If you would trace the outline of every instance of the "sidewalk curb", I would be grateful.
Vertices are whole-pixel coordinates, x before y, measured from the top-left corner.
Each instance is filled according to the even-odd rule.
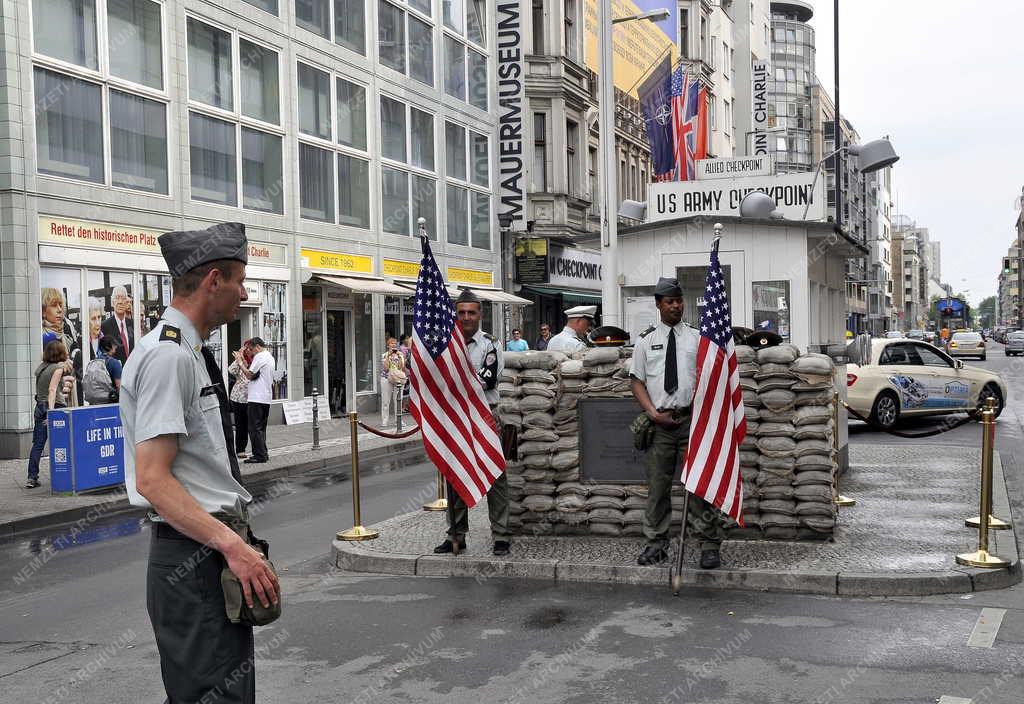
[[[684,569],[682,575],[683,585],[695,587],[839,596],[922,596],[1002,589],[1021,582],[1022,572],[1020,561],[1016,559],[1008,569],[992,570],[966,569],[946,572],[888,573],[873,573],[721,568],[716,570]],[[338,568],[358,572],[408,576],[441,577],[467,577],[483,581],[494,577],[545,580],[557,583],[590,582],[669,587],[669,571],[667,567],[644,567],[618,564],[578,563],[561,560],[518,560],[514,558],[464,557],[384,553],[367,549],[358,543],[332,540],[333,561]]]
[[[84,519],[90,522],[99,518],[135,512],[142,514],[145,510],[131,506],[125,494],[111,493],[108,501],[68,508],[11,521],[0,521],[0,539],[11,537],[22,532],[55,526]],[[257,470],[243,475],[241,483],[248,488],[257,484],[321,469],[339,464],[351,464],[351,453],[336,455],[325,455],[316,459]],[[382,446],[359,452],[360,460],[377,460],[404,453],[422,444],[416,439]],[[361,476],[372,475],[373,471],[361,471]],[[98,512],[99,516],[89,516]]]

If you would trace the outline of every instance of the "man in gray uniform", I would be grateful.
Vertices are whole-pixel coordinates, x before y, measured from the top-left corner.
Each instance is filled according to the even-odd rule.
[[[593,305],[580,305],[564,311],[567,318],[566,325],[560,333],[549,340],[547,348],[548,351],[557,351],[569,354],[585,349],[592,346],[587,339],[587,335],[594,323],[597,307]]]
[[[165,233],[158,239],[172,279],[173,299],[155,328],[139,341],[123,370],[120,405],[125,447],[125,484],[131,504],[150,509],[151,541],[147,578],[147,606],[160,657],[162,677],[169,702],[255,702],[254,649],[252,626],[231,623],[226,616],[220,575],[225,564],[239,577],[248,605],[256,599],[265,607],[280,600],[280,588],[276,576],[250,541],[246,508],[253,498],[241,484],[222,376],[212,353],[202,345],[212,329],[236,318],[240,302],[247,300],[244,284],[248,248],[243,224],[227,223],[202,231]]]
[[[682,321],[683,310],[682,291],[676,279],[660,278],[654,292],[655,301],[660,315],[660,322],[641,334],[634,348],[631,371],[631,388],[634,396],[654,425],[653,440],[645,455],[648,493],[643,525],[647,546],[638,559],[639,565],[656,565],[667,559],[671,513],[670,493],[673,481],[686,455],[691,423],[691,405],[696,385],[696,360],[700,333]],[[687,515],[688,532],[701,540],[701,568],[716,569],[720,564],[720,548],[724,524],[721,513],[702,499],[690,494]]]
[[[482,305],[480,298],[469,289],[464,289],[455,303],[459,327],[465,341],[471,365],[476,370],[484,389],[485,397],[500,430],[497,414],[498,395],[497,384],[504,367],[501,349],[495,338],[480,329]],[[506,474],[502,473],[493,483],[487,494],[487,502],[493,540],[493,554],[497,556],[509,555],[511,532],[509,526],[509,488]],[[464,551],[466,546],[465,537],[468,531],[468,507],[449,482],[447,488],[449,529],[448,538],[434,549],[434,553],[445,554],[454,552],[453,541],[457,541],[459,552]]]

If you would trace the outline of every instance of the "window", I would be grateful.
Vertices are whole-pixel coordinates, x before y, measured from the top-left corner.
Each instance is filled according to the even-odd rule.
[[[546,29],[544,19],[544,0],[532,0],[532,24],[533,46],[533,54],[537,55],[541,55],[545,54],[545,33]]]
[[[490,250],[490,193],[486,190],[489,182],[488,139],[486,135],[452,122],[445,122],[445,166],[447,179],[446,192],[447,239],[449,243],[466,245]]]
[[[680,54],[682,58],[691,58],[689,48],[689,9],[679,9],[679,44]]]
[[[535,113],[533,122],[534,132],[534,147],[533,176],[534,188],[539,192],[546,192],[548,179],[547,177],[546,124],[546,115],[542,113]]]
[[[707,39],[707,30],[708,20],[706,16],[702,15],[700,19],[699,30],[699,46],[700,58],[704,60],[708,60]]]
[[[710,39],[710,43],[707,48],[707,52],[705,57],[707,62],[712,69],[716,69],[718,47],[717,46],[717,38],[715,35],[711,35]]]
[[[326,139],[331,139],[331,125],[330,74],[298,62],[297,66],[298,82],[298,100],[299,132]]]
[[[244,2],[277,16],[278,14],[278,5],[277,0],[243,0]]]
[[[334,222],[333,154],[327,150],[300,143],[299,148],[300,212],[303,218],[328,222]]]
[[[599,195],[598,166],[598,154],[597,150],[592,148],[588,150],[588,177],[589,195],[591,203],[590,214],[596,217],[600,215]]]
[[[723,131],[728,136],[731,131],[731,103],[727,100],[723,100]]]
[[[575,61],[578,57],[578,43],[576,29],[577,22],[576,9],[577,5],[575,0],[564,0],[564,31],[565,57]]]
[[[278,52],[188,16],[189,128],[191,195],[193,200],[280,214],[284,213],[282,133],[276,126],[280,121],[279,58]]]
[[[107,37],[101,58],[97,29],[99,20],[93,0],[36,0],[32,3],[34,50],[42,62],[53,59],[75,64],[92,76],[74,77],[48,67],[36,66],[33,71],[37,172],[151,193],[168,193],[166,96],[164,92],[161,6],[150,0],[110,0],[99,7],[106,9]],[[106,84],[110,78],[117,79],[117,90]],[[137,88],[125,87],[126,82],[136,84]]]
[[[447,94],[464,101],[484,111],[488,108],[487,56],[473,48],[474,44],[483,47],[486,39],[486,5],[484,0],[442,0],[442,19],[445,29],[443,35],[444,89]]]
[[[381,182],[383,231],[398,235],[415,235],[418,228],[417,219],[425,217],[428,236],[435,239],[437,230],[434,136],[434,114],[381,95],[382,157],[397,163],[381,165]]]
[[[736,69],[735,49],[729,49],[729,66],[731,79],[735,82],[736,78],[736,74],[737,68]]]
[[[333,37],[335,43],[360,54],[365,54],[365,17],[364,0],[300,0],[295,0],[296,25],[329,40]]]
[[[788,342],[790,338],[789,314],[790,310],[789,287],[789,281],[783,280],[775,281],[758,281],[752,282],[752,300],[753,326],[757,329],[767,329],[776,333]]]
[[[158,4],[149,0],[108,0],[107,5],[109,67],[111,75],[159,90],[163,89],[161,20],[161,9]],[[48,41],[52,42],[53,38],[48,31]]]
[[[89,69],[99,70],[99,61],[97,43],[97,21],[95,0],[32,0],[32,16],[35,52]]]
[[[336,98],[337,112],[337,143],[365,151],[367,147],[366,124],[366,93],[365,88],[338,77],[337,82]]]
[[[383,0],[379,1],[379,54],[381,63],[401,73],[406,74],[425,84],[432,86],[434,82],[433,67],[433,26],[412,13]]]
[[[272,400],[286,399],[288,395],[287,380],[288,361],[286,348],[287,332],[287,299],[286,294],[287,284],[263,282],[263,305],[262,338],[266,343],[266,347],[275,360],[275,370],[272,385]]]
[[[579,129],[577,123],[570,121],[566,121],[566,146],[567,158],[566,162],[567,180],[566,191],[568,195],[573,196],[578,195],[577,192],[579,176],[578,144],[579,140]]]

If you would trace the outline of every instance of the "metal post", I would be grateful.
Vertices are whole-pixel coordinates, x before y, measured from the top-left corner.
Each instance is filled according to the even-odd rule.
[[[848,507],[856,505],[856,501],[841,494],[839,490],[839,477],[840,473],[839,454],[839,420],[840,416],[839,409],[839,394],[838,390],[834,390],[832,408],[833,414],[833,449],[836,459],[836,467],[833,485],[833,493],[834,497],[833,502],[837,507]]]
[[[986,408],[982,412],[982,422],[984,429],[981,464],[980,516],[989,516],[991,512],[991,496],[993,448],[994,432],[990,431],[990,427],[994,430],[995,420],[994,416],[993,404],[986,404]],[[960,565],[983,568],[992,568],[1009,567],[1009,561],[989,553],[989,521],[979,521],[979,531],[978,550],[972,553],[965,553],[956,555],[956,562]]]
[[[314,386],[312,390],[313,396],[312,405],[313,419],[312,423],[313,437],[313,441],[312,450],[320,450],[319,434],[318,405],[318,389]]]
[[[599,110],[599,140],[601,163],[599,168],[601,228],[602,300],[601,320],[603,325],[619,325],[619,311],[617,225],[617,182],[616,177],[617,161],[615,141],[615,106],[613,62],[613,17],[612,0],[598,0],[598,44],[600,53],[598,106]]]
[[[839,0],[834,0],[834,105],[835,109],[834,124],[834,147],[839,150],[843,145],[841,122],[839,84],[840,67],[839,52],[840,47],[839,36]],[[843,161],[841,152],[837,152],[835,159],[835,199],[836,209],[834,223],[838,229],[842,231],[842,184],[843,180],[842,167]]]
[[[358,413],[354,411],[349,413],[351,431],[352,481],[352,491],[354,526],[348,530],[337,533],[336,538],[340,540],[351,541],[358,541],[374,539],[379,537],[379,531],[363,527],[361,520],[358,447]]]
[[[983,433],[982,452],[982,463],[986,462],[991,466],[994,456],[995,432],[996,427],[995,416],[995,407],[996,403],[993,397],[986,398],[985,411],[992,411],[992,423],[986,424],[985,420],[985,413],[982,414],[982,429]],[[989,507],[987,530],[1006,530],[1012,527],[1010,523],[995,517],[991,514],[992,500],[992,483],[991,478],[987,485],[987,500]],[[972,528],[980,528],[980,515],[965,520],[965,526]],[[984,480],[981,486],[985,487]]]
[[[403,410],[402,406],[403,396],[403,385],[399,385],[394,388],[394,399],[396,423],[396,433],[401,433],[403,430]]]

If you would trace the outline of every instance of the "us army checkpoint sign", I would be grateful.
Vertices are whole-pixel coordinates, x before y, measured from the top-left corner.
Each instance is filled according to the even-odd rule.
[[[648,223],[694,216],[740,216],[739,207],[743,197],[752,191],[763,191],[775,200],[785,219],[792,220],[825,220],[825,179],[820,175],[813,189],[814,173],[798,173],[725,180],[653,183],[648,185]],[[809,209],[805,218],[804,211],[809,203]]]

